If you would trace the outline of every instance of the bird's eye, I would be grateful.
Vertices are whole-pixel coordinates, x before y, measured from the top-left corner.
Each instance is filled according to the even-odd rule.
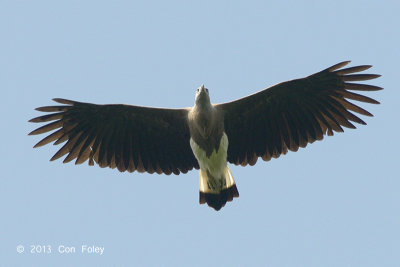
[[[208,89],[207,88],[205,89],[208,94]]]
[[[198,87],[196,91],[199,92],[199,91]]]

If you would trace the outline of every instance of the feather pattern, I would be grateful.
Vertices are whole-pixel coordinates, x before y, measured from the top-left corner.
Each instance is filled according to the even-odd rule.
[[[366,124],[358,115],[372,116],[371,113],[349,100],[353,100],[366,103],[379,104],[376,100],[352,91],[377,91],[383,89],[377,86],[357,82],[378,78],[377,74],[359,74],[372,66],[366,65],[344,68],[351,61],[344,61],[307,77],[281,83],[246,97],[231,102],[213,105],[223,118],[225,131],[229,140],[227,159],[232,163],[243,166],[256,164],[259,157],[266,161],[291,151],[295,151],[317,140],[322,140],[325,135],[332,135],[336,132],[343,132],[343,127],[356,128],[353,123]],[[185,173],[194,168],[198,169],[199,165],[190,147],[190,134],[188,122],[189,109],[168,109],[123,105],[98,105],[59,98],[52,99],[61,105],[40,107],[35,110],[51,113],[31,119],[30,122],[47,124],[32,131],[29,135],[49,134],[35,145],[35,148],[52,142],[56,145],[66,142],[50,160],[66,156],[64,162],[75,160],[75,164],[80,164],[86,161],[91,165],[97,164],[101,167],[116,168],[120,171],[174,174]]]
[[[259,156],[266,161],[291,151],[297,151],[299,147],[303,147],[317,140],[322,140],[324,135],[332,135],[336,132],[343,132],[343,127],[356,128],[352,122],[362,124],[367,124],[352,112],[367,116],[372,116],[372,114],[346,99],[379,105],[379,102],[369,97],[351,92],[348,90],[369,91],[381,90],[381,87],[366,84],[350,83],[378,78],[381,75],[373,74],[359,74],[359,72],[369,69],[372,65],[366,65],[344,68],[350,61],[344,61],[319,72],[304,78],[281,83],[249,96],[231,102],[214,105],[224,114],[225,131],[229,138],[228,161],[237,165],[254,165]]]
[[[98,105],[57,98],[53,100],[67,106],[50,106],[37,108],[38,111],[54,113],[34,118],[29,122],[49,122],[49,123],[31,132],[30,135],[41,134],[56,130],[37,143],[34,147],[39,147],[54,141],[58,144],[66,142],[50,160],[55,160],[67,155],[63,161],[65,163],[75,160],[75,164],[81,164],[87,160],[91,166],[95,162],[101,167],[118,168],[119,171],[140,172],[173,174],[185,173],[191,169],[199,167],[189,145],[190,133],[186,122],[188,109],[163,109],[123,105]]]

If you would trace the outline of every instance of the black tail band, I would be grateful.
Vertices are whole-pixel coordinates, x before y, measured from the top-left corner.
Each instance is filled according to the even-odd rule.
[[[221,209],[221,208],[225,206],[226,202],[231,201],[236,197],[239,197],[239,193],[237,189],[236,184],[234,184],[234,185],[228,188],[222,190],[218,193],[205,193],[200,191],[199,194],[199,200],[200,204],[202,204],[206,203],[217,211]]]

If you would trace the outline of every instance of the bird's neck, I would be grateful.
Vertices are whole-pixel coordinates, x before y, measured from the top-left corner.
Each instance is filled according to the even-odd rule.
[[[192,130],[199,131],[203,137],[208,136],[209,132],[210,132],[213,126],[214,117],[213,106],[208,102],[209,103],[197,101],[196,102],[189,115],[189,119],[193,122],[192,126],[193,126]]]
[[[193,108],[196,110],[201,111],[206,111],[204,112],[211,111],[213,107],[212,106],[209,100],[205,98],[199,98],[201,99],[196,99],[195,104]]]
[[[212,106],[210,103],[196,103],[194,107],[193,108],[196,112],[203,113],[212,112],[213,107]]]

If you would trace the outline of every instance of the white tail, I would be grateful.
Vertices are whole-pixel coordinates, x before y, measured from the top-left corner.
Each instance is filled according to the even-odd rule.
[[[208,172],[200,169],[199,176],[199,200],[200,204],[207,203],[211,207],[212,207],[216,210],[220,210],[228,201],[232,201],[234,197],[239,197],[239,193],[237,189],[236,185],[231,172],[227,165],[224,170],[221,178],[215,178],[211,176]],[[210,184],[220,179],[224,179],[222,181],[218,181],[220,185],[216,188],[210,188]]]

